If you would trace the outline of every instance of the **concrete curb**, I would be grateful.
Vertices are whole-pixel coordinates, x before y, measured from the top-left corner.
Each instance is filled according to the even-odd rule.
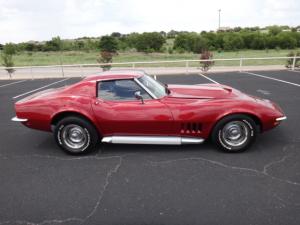
[[[86,67],[82,68],[74,67],[67,67],[63,69],[55,67],[55,68],[48,67],[46,68],[29,68],[19,69],[14,72],[11,79],[8,74],[4,69],[0,70],[0,80],[6,80],[13,79],[11,80],[22,79],[34,79],[55,78],[78,77],[84,77],[90,75],[96,74],[102,72],[102,68],[92,67]],[[111,70],[118,70],[123,69],[128,70],[135,69],[139,70],[143,70],[152,75],[165,75],[186,74],[190,74],[202,72],[201,68],[197,67],[138,67],[134,68],[122,67],[115,67]],[[227,72],[250,71],[263,71],[282,70],[286,70],[285,66],[279,65],[263,65],[261,66],[245,66],[241,67],[237,66],[224,66],[212,67],[207,73],[222,73]]]

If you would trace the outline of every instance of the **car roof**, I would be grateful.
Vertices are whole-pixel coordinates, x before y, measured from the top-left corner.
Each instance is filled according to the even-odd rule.
[[[109,70],[111,71],[107,71],[96,74],[91,75],[87,76],[84,80],[86,81],[101,80],[120,79],[124,79],[137,78],[142,76],[146,74],[144,71],[140,70]]]

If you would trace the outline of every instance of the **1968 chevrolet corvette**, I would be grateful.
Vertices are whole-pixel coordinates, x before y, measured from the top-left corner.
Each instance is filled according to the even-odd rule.
[[[247,149],[254,141],[258,133],[266,131],[278,125],[286,117],[280,108],[270,101],[245,94],[228,86],[216,84],[186,85],[164,85],[141,71],[109,71],[97,75],[89,76],[75,84],[61,88],[45,90],[25,98],[15,103],[16,116],[11,120],[21,122],[27,127],[45,131],[52,131],[58,145],[67,152],[73,154],[81,154],[94,150],[99,142],[130,144],[164,144],[168,145],[195,144],[201,143],[209,138],[220,148],[228,152],[238,152]]]

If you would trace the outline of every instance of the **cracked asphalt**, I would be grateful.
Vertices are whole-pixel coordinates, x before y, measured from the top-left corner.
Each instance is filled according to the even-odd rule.
[[[13,104],[16,99],[11,98],[21,94],[63,79],[28,80],[9,85],[5,85],[16,81],[0,81],[0,224],[13,225],[19,224],[32,225],[43,225],[60,224],[67,225],[94,224],[139,225],[190,224],[231,224],[296,225],[300,224],[300,133],[298,132],[300,124],[300,87],[294,84],[300,84],[300,73],[288,71],[258,71],[253,73],[289,82],[293,84],[286,83],[245,73],[226,73],[206,74],[210,79],[234,87],[247,93],[272,100],[278,103],[286,113],[288,120],[272,131],[260,135],[251,149],[243,153],[235,154],[227,154],[219,151],[208,142],[201,145],[173,146],[127,145],[103,145],[93,154],[77,157],[67,155],[57,148],[52,134],[32,130],[10,121],[14,114]],[[166,83],[188,84],[211,83],[204,77],[196,74],[184,75],[156,76],[159,80]],[[76,82],[77,77],[54,84],[49,87],[58,87]]]

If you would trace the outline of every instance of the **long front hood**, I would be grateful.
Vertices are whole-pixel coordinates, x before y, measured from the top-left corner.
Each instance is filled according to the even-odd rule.
[[[204,99],[227,98],[229,98],[233,97],[232,88],[224,85],[212,84],[203,84],[199,85],[168,85],[168,87],[171,92],[169,96],[175,98]]]

